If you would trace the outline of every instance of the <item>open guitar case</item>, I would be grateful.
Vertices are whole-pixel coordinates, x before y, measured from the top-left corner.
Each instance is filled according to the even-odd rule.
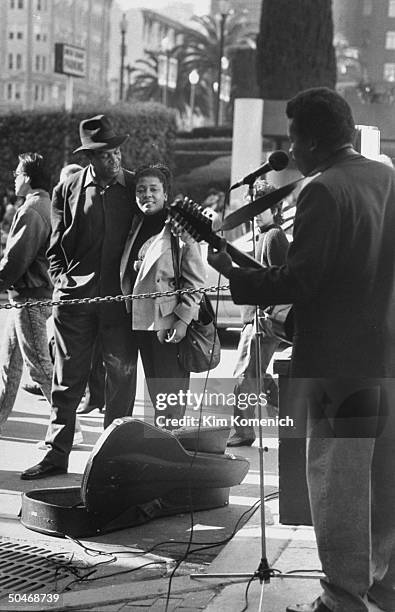
[[[172,432],[158,428],[131,417],[126,417],[114,421],[103,433],[93,448],[84,471],[81,487],[66,487],[33,490],[23,494],[21,521],[28,529],[55,536],[88,537],[142,524],[155,518],[187,512],[221,507],[228,504],[230,487],[240,483],[248,472],[249,463],[246,459],[224,453],[230,428],[222,427],[181,428]]]

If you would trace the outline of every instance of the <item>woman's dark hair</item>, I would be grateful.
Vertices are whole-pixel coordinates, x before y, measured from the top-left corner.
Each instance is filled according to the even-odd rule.
[[[31,189],[42,189],[50,192],[50,178],[45,166],[43,157],[39,153],[33,152],[28,152],[19,155],[18,157],[22,167],[23,172],[29,177]]]
[[[135,173],[135,180],[136,182],[143,177],[151,176],[157,177],[163,185],[165,194],[168,196],[168,200],[172,199],[171,198],[172,184],[172,175],[170,169],[166,165],[157,163],[159,164],[152,164],[143,166],[137,169]]]
[[[295,132],[302,137],[314,137],[320,145],[333,149],[344,144],[353,142],[355,130],[355,125],[351,109],[347,102],[335,91],[325,87],[318,87],[302,91],[288,101],[286,108],[287,117],[292,120]]]

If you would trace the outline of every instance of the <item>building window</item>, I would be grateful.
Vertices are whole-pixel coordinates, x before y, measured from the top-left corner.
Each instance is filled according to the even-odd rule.
[[[14,39],[14,33],[15,32],[11,31],[9,33],[9,39],[12,40]]]
[[[34,100],[37,101],[38,101],[39,97],[39,86],[36,84],[34,88]]]
[[[394,17],[395,19],[395,0],[389,0],[389,5],[388,16],[390,17]]]
[[[46,57],[44,56],[42,56],[42,71],[45,72],[46,72]]]
[[[18,40],[22,40],[23,38],[23,32],[19,31],[18,33],[17,31],[17,38]]]
[[[22,0],[18,0],[18,9],[22,9],[23,11],[24,5],[24,1]]]
[[[395,31],[388,31],[386,34],[386,39],[385,48],[388,49],[395,49]]]
[[[9,53],[11,54],[8,54],[8,69],[12,70],[13,68],[13,54]]]
[[[369,16],[372,14],[373,6],[373,1],[371,0],[364,0],[363,3],[363,15],[365,16]]]
[[[10,9],[15,9],[15,0],[10,0]]]
[[[38,55],[36,55],[35,60],[35,69],[38,73],[40,70],[40,56]]]
[[[22,56],[19,52],[16,56],[16,68],[20,70],[22,69]]]
[[[394,82],[395,80],[395,63],[385,63],[384,66],[384,80],[387,81]]]
[[[41,40],[41,36],[40,33],[37,33],[36,36],[36,41],[40,41]]]

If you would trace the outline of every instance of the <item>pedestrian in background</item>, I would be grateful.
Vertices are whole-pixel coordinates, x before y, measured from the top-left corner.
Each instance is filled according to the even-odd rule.
[[[258,309],[259,330],[256,329],[255,312],[255,306],[242,306],[242,319],[243,325],[237,349],[236,365],[232,376],[238,380],[234,390],[236,399],[241,393],[247,397],[257,393],[257,342],[259,341],[260,353],[261,383],[258,394],[264,391],[266,398],[265,414],[272,417],[277,410],[278,401],[276,384],[272,377],[266,372],[274,353],[280,345],[280,339],[274,334],[269,316],[264,309]],[[289,244],[287,237],[280,225],[282,221],[281,212],[282,202],[259,214],[254,220],[258,232],[255,250],[255,257],[264,267],[285,265]],[[251,420],[255,415],[255,406],[249,406],[244,410],[239,409],[236,402],[234,410],[234,418],[250,421],[248,425],[236,424],[234,434],[229,438],[227,446],[231,447],[246,446],[251,446],[255,439],[255,432]],[[276,190],[266,180],[255,181],[254,190],[254,199]]]
[[[10,304],[30,303],[39,300],[51,299],[53,287],[48,271],[48,260],[46,256],[50,234],[50,215],[49,180],[43,158],[40,154],[33,152],[19,155],[19,162],[14,172],[15,182],[15,193],[18,198],[24,198],[24,202],[15,213],[9,232],[4,254],[0,262],[0,291],[8,290]],[[5,422],[14,406],[22,375],[24,364],[32,380],[38,385],[49,402],[51,401],[52,365],[49,353],[46,330],[46,323],[51,313],[51,307],[31,305],[27,308],[14,308],[9,311],[0,351],[0,425]]]
[[[127,140],[127,135],[116,135],[107,116],[99,115],[80,122],[81,145],[75,152],[84,152],[90,161],[89,165],[55,188],[52,200],[52,231],[49,251],[50,271],[55,286],[54,299],[89,298],[120,295],[120,260],[131,223],[136,211],[134,178],[132,173],[122,168],[120,146]],[[96,337],[100,334],[106,374],[104,428],[116,418],[130,415],[134,402],[136,367],[136,352],[130,340],[130,320],[123,303],[109,302],[102,303],[69,305],[54,307],[55,362],[52,398],[51,431],[46,440],[50,448],[41,462],[22,473],[21,478],[30,480],[67,472],[69,456],[72,444],[77,408],[85,390],[89,376]]]

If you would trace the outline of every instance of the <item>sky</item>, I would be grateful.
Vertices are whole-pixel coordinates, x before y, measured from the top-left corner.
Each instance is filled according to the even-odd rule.
[[[117,0],[118,5],[124,10],[127,10],[133,8],[138,8],[142,7],[148,9],[156,11],[162,9],[167,5],[173,3],[175,0]],[[196,14],[207,14],[209,11],[210,0],[176,0],[180,3],[193,4]]]

